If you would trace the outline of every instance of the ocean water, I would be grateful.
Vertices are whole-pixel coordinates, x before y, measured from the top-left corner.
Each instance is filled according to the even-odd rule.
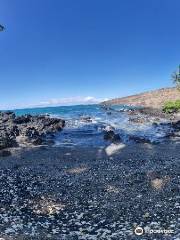
[[[56,145],[71,146],[81,145],[100,146],[108,145],[109,143],[104,140],[104,129],[109,128],[113,128],[116,133],[120,134],[123,142],[128,144],[131,143],[130,136],[136,136],[147,139],[152,142],[157,142],[162,141],[167,134],[172,130],[164,126],[158,127],[152,125],[154,120],[153,118],[149,121],[145,122],[142,124],[129,121],[130,117],[126,111],[120,111],[125,110],[129,107],[123,106],[112,106],[111,110],[107,110],[103,109],[100,105],[78,105],[76,106],[67,106],[55,107],[39,108],[25,109],[15,110],[16,115],[33,114],[31,115],[43,114],[47,114],[53,117],[61,118],[66,120],[66,126],[61,133],[56,134]],[[85,121],[83,118],[90,117],[91,121]]]

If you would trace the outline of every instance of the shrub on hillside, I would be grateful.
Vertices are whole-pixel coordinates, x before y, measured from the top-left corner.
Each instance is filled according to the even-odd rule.
[[[175,71],[172,75],[173,84],[174,82],[179,90],[180,90],[180,64],[179,67],[178,71]]]
[[[172,101],[166,102],[163,108],[163,112],[168,113],[175,113],[179,111],[180,111],[180,100],[175,100],[177,101]]]

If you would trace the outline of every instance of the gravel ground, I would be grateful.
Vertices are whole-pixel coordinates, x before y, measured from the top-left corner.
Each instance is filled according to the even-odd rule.
[[[0,239],[10,240],[15,239],[31,239],[36,240],[41,239],[64,240],[94,240],[98,239],[117,240],[152,239],[171,240],[180,239],[180,215],[178,218],[179,202],[179,175],[180,143],[176,141],[157,145],[145,144],[135,144],[130,146],[122,145],[110,145],[107,149],[99,148],[91,148],[79,147],[75,148],[47,147],[40,147],[31,149],[15,150],[12,156],[0,158]],[[141,226],[144,230],[144,234],[140,236],[135,235],[134,231],[137,226]],[[171,230],[172,232],[168,234],[162,233],[147,233],[153,230]]]

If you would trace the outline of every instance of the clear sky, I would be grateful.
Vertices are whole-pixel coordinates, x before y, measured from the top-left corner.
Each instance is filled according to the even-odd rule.
[[[180,10],[180,0],[56,0],[0,0],[0,23],[6,27],[5,31],[0,33],[0,109],[34,105],[63,104],[69,103],[90,102],[101,99],[128,95],[148,90],[164,87],[171,86],[170,76],[180,62],[180,26],[179,22]]]

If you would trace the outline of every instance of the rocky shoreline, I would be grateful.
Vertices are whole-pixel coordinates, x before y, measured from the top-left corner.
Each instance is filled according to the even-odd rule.
[[[111,104],[118,105],[125,105],[137,107],[152,108],[152,106],[156,109],[162,109],[163,105],[168,101],[172,101],[179,100],[180,98],[180,93],[178,89],[174,87],[172,88],[164,88],[152,91],[145,92],[138,94],[125,97],[112,99],[101,103],[104,105],[113,105]]]
[[[107,113],[109,115],[113,114],[113,112],[125,112],[128,116],[129,117],[128,121],[133,124],[143,125],[144,124],[149,123],[151,124],[153,128],[158,130],[160,128],[169,129],[166,133],[164,138],[167,139],[173,138],[180,137],[180,115],[179,113],[173,114],[169,114],[163,113],[161,109],[156,109],[147,107],[141,108],[133,108],[131,109],[123,108],[119,110],[113,109],[113,106],[109,105],[101,105],[101,106]],[[115,143],[117,142],[121,142],[122,141],[121,136],[117,134],[114,128],[109,126],[104,129],[104,138],[105,140],[109,140]],[[130,142],[143,143],[154,143],[144,137],[129,135],[128,137]]]
[[[33,116],[29,114],[20,116],[16,116],[14,112],[9,111],[5,112],[0,112],[0,156],[7,156],[11,154],[11,148],[24,147],[28,147],[44,145],[53,145],[55,142],[55,137],[56,133],[60,132],[65,126],[65,121],[61,119],[57,118],[53,118],[48,115],[39,115]],[[173,115],[169,115],[162,113],[160,110],[145,108],[143,109],[138,109],[124,110],[129,118],[129,122],[133,124],[137,124],[142,125],[148,122],[152,125],[154,129],[165,128],[169,129],[166,134],[165,138],[169,139],[173,137],[180,137],[180,120],[177,116]],[[102,130],[103,135],[105,141],[116,143],[124,142],[123,141],[121,134],[117,133],[113,127],[109,126],[105,126]],[[154,143],[145,137],[133,135],[128,135],[129,142],[144,143]],[[88,124],[92,122],[91,117],[84,117],[79,120]],[[114,110],[110,107],[104,106],[103,107],[108,115],[113,113]],[[162,119],[166,120],[163,123]]]
[[[152,240],[156,239],[169,240],[178,240],[180,235],[177,212],[179,207],[179,171],[180,137],[178,140],[170,139],[175,134],[180,136],[180,121],[176,120],[163,123],[158,121],[153,123],[157,128],[161,125],[170,125],[174,130],[169,137],[169,141],[158,144],[147,143],[145,139],[132,139],[139,144],[126,144],[122,143],[121,135],[117,134],[114,128],[104,128],[104,137],[108,144],[102,147],[71,146],[70,148],[62,147],[51,147],[53,136],[64,128],[65,124],[64,120],[42,115],[34,116],[29,115],[17,116],[12,112],[2,112],[0,116],[0,186],[1,190],[0,203],[0,238],[7,240],[49,240],[72,240],[76,239],[85,240],[107,239],[112,240],[136,240],[140,238],[134,234],[135,227],[141,226],[144,230],[143,240]],[[146,114],[129,112],[130,121],[138,121],[140,125],[149,119]],[[151,234],[148,230],[165,230],[171,230],[172,234]],[[84,117],[80,119],[86,123],[92,123],[91,117]],[[7,152],[14,146],[15,150],[11,155]],[[19,146],[26,146],[23,148],[15,148]]]
[[[29,115],[20,116],[16,116],[14,112],[9,111],[7,112],[0,112],[0,155],[6,155],[10,154],[10,151],[4,150],[13,147],[24,146],[48,144],[52,143],[53,139],[52,140],[53,134],[63,129],[65,125],[65,121],[61,119],[55,118],[51,118],[50,116],[42,115],[35,116]]]

